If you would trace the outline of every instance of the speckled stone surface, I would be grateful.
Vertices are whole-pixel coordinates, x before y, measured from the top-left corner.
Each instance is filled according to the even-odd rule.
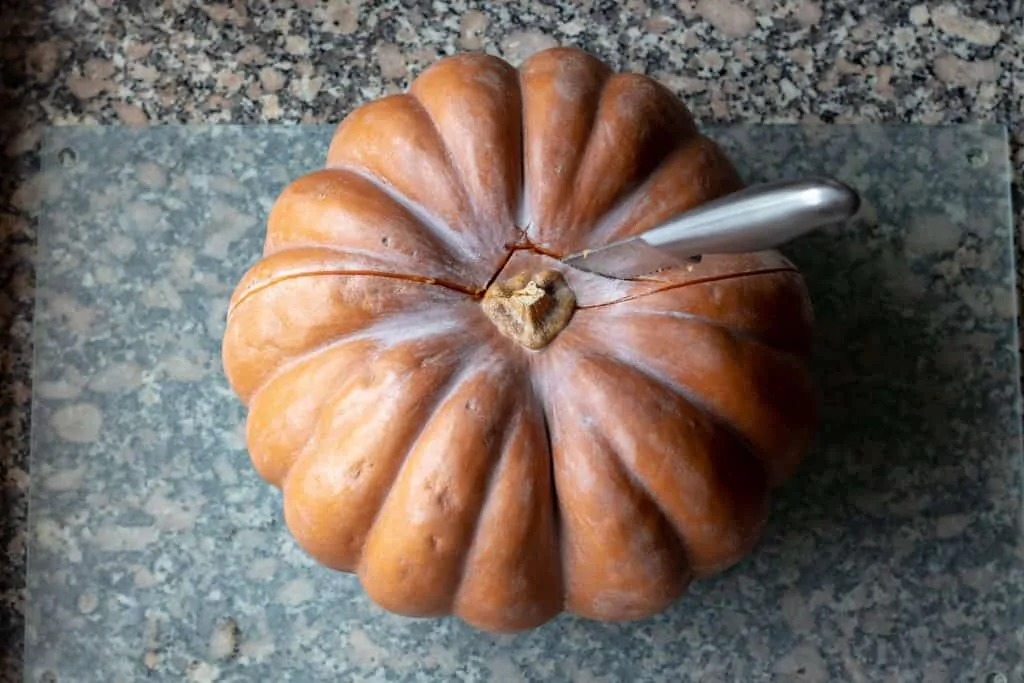
[[[281,499],[251,468],[241,438],[244,413],[219,370],[218,354],[229,293],[261,250],[265,212],[284,183],[321,165],[331,126],[119,130],[64,128],[44,138],[45,207],[39,227],[32,517],[29,527],[28,680],[79,681],[425,680],[540,681],[978,680],[996,670],[1019,681],[1024,673],[1024,537],[1020,534],[1022,457],[1006,135],[1000,127],[746,126],[707,129],[733,155],[748,182],[831,173],[861,189],[866,206],[862,220],[800,240],[786,249],[807,277],[820,325],[815,367],[823,398],[822,432],[812,457],[780,494],[765,538],[751,557],[720,577],[702,581],[663,615],[635,624],[607,625],[564,616],[531,633],[503,637],[481,634],[455,620],[410,620],[386,614],[366,599],[355,577],[319,568],[299,550],[282,523]]]
[[[1017,230],[1024,220],[1020,183],[1024,171],[1024,3],[1014,0],[820,2],[816,0],[631,0],[627,2],[385,2],[278,0],[272,3],[80,0],[7,0],[0,23],[0,325],[0,665],[0,681],[20,680],[20,672],[31,386],[34,220],[40,198],[39,147],[45,125],[96,123],[135,126],[173,122],[333,122],[360,102],[403,87],[427,62],[454,51],[481,49],[518,61],[532,50],[556,43],[581,45],[620,67],[647,71],[677,90],[702,121],[1002,122],[1012,130]]]

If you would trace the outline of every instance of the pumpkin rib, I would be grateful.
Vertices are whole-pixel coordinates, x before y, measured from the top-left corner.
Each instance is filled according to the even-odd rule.
[[[246,422],[246,431],[247,441],[253,439],[257,430],[257,418],[261,416],[261,399],[279,383],[295,381],[292,373],[300,375],[312,365],[329,365],[336,360],[332,353],[341,352],[345,345],[339,345],[319,353],[311,354],[287,367],[283,367],[253,393],[249,401],[249,417]],[[257,471],[274,486],[280,490],[283,486],[284,477],[302,454],[308,447],[316,433],[317,427],[327,406],[335,401],[339,393],[346,388],[343,380],[336,390],[325,394],[322,400],[318,402],[310,424],[309,432],[300,445],[293,449],[287,465],[283,467],[284,473],[270,477],[266,470],[277,469],[268,467],[261,456],[262,466],[257,466]],[[255,464],[257,449],[250,447],[250,454]],[[323,374],[323,368],[319,367],[318,374]]]
[[[429,209],[408,197],[388,182],[367,169],[356,166],[351,163],[333,162],[328,168],[343,170],[357,175],[374,185],[396,203],[404,209],[425,227],[444,245],[455,254],[460,254],[464,256],[472,256],[472,248],[468,243],[467,237],[452,228],[446,221],[439,216],[434,215]]]
[[[466,570],[481,531],[481,520],[492,497],[491,495],[499,479],[498,475],[512,445],[512,439],[522,419],[522,412],[517,410],[514,418],[504,422],[499,453],[497,458],[493,458],[488,472],[483,490],[482,503],[475,517],[473,529],[470,534],[469,541],[464,547],[457,572],[458,580],[447,610],[452,613],[459,600],[459,596],[466,576]]]
[[[689,558],[678,530],[665,515],[659,501],[655,501],[646,489],[636,486],[631,472],[627,472],[617,454],[610,454],[611,444],[603,430],[586,430],[585,440],[578,439],[581,422],[594,415],[594,424],[600,428],[600,420],[590,404],[584,405],[579,401],[559,399],[560,387],[568,386],[586,356],[573,348],[586,340],[575,338],[574,343],[559,345],[552,354],[536,357],[533,382],[542,401],[545,435],[550,451],[552,497],[566,610],[585,617],[606,620],[642,618],[661,610],[689,585]],[[608,584],[598,590],[591,584],[581,583],[589,572],[573,555],[574,534],[582,530],[573,511],[582,504],[583,517],[594,516],[598,507],[605,507],[597,500],[608,494],[606,478],[611,471],[620,473],[612,491],[632,491],[631,502],[621,508],[629,515],[624,517],[616,513],[618,506],[612,505],[606,509],[618,522],[639,523],[647,529],[644,510],[657,514],[657,525],[668,538],[675,539],[675,551],[657,554],[653,566],[664,572],[675,564],[678,569],[670,574],[680,580],[673,597],[656,596],[651,583],[645,591],[628,597]],[[583,599],[589,592],[595,598],[599,595],[612,601],[625,598],[626,602],[615,609],[604,603],[599,605]],[[596,463],[597,479],[587,483],[579,475],[594,476],[595,472],[581,473],[574,468],[589,462]],[[603,443],[603,456],[590,452],[594,445]],[[645,572],[642,563],[628,567],[630,572]],[[601,582],[616,582],[615,576],[603,575]],[[620,617],[611,617],[609,610],[620,610]],[[562,443],[560,449],[556,449],[556,431]],[[582,455],[574,454],[581,448],[587,452]],[[592,546],[588,552],[599,552]],[[602,490],[594,493],[592,486]],[[627,536],[634,542],[637,536]],[[664,590],[668,584],[659,583]]]
[[[264,388],[269,386],[273,382],[285,379],[284,375],[290,371],[325,354],[341,350],[345,345],[363,340],[356,338],[337,339],[321,348],[315,349],[305,356],[300,358],[290,367],[283,367],[252,396],[254,400]],[[328,395],[321,404],[310,433],[302,446],[298,449],[298,453],[292,462],[293,466],[311,445],[326,415],[326,408],[334,403],[342,392],[346,391],[349,387],[348,382],[342,381],[334,392]],[[370,357],[364,362],[364,366],[369,366],[380,357],[382,351],[379,347],[370,352]]]
[[[617,196],[613,197],[605,210],[592,217],[593,222],[590,226],[578,229],[578,238],[581,244],[590,247],[595,243],[591,238],[596,226],[600,225],[602,219],[643,188],[670,159],[675,152],[695,141],[699,141],[701,137],[691,119],[688,126],[673,132],[667,127],[664,132],[674,139],[672,144],[664,146],[655,146],[653,159],[649,161],[646,170],[640,163],[643,152],[651,143],[649,139],[642,137],[634,141],[637,145],[633,151],[638,167],[633,169],[634,173],[619,189]],[[639,74],[627,73],[615,73],[605,80],[599,97],[591,130],[578,167],[574,186],[578,189],[581,184],[580,174],[597,163],[591,160],[593,156],[605,151],[594,142],[595,135],[605,120],[611,118],[613,113],[620,114],[613,106],[621,104],[627,97],[616,90],[615,86],[638,81],[645,86],[653,86],[655,94],[649,99],[666,98],[666,92],[657,82]],[[651,131],[657,129],[663,122],[655,120],[652,124],[645,122]],[[638,110],[643,105],[633,104]],[[644,103],[648,98],[641,98]]]
[[[279,490],[284,491],[290,476],[299,462],[309,451],[312,445],[316,443],[316,438],[328,413],[328,407],[333,405],[340,395],[350,388],[348,381],[342,381],[320,404],[319,408],[313,420],[313,425],[303,443],[297,450],[280,480],[274,484]],[[253,395],[254,400],[258,395],[259,391],[273,382],[284,377],[275,377],[260,387],[257,393]],[[310,362],[319,353],[302,360]],[[297,362],[296,366],[301,364]]]
[[[511,426],[510,442],[494,474],[497,479],[480,512],[472,546],[467,556],[462,578],[451,612],[467,623],[483,630],[511,633],[538,626],[556,616],[565,607],[559,545],[555,535],[555,514],[549,470],[550,459],[547,444],[539,430],[538,406],[527,400],[518,421]]]
[[[576,194],[581,182],[581,175],[587,167],[587,163],[594,150],[596,133],[600,124],[607,91],[610,84],[616,75],[608,71],[601,80],[597,95],[597,101],[588,120],[589,129],[580,153],[575,160],[575,166],[573,170],[573,179],[570,192],[567,198],[569,207],[574,207]],[[560,221],[565,221],[564,216],[559,215]]]
[[[470,489],[454,485],[455,496],[446,485],[436,491],[430,487],[437,469],[438,449],[432,430],[449,428],[462,409],[462,392],[476,384],[493,382],[495,377],[511,373],[509,363],[496,359],[484,348],[473,355],[445,388],[437,392],[437,400],[432,402],[429,418],[425,420],[407,449],[397,474],[383,497],[366,534],[358,569],[361,582],[374,598],[385,603],[391,602],[395,596],[384,597],[374,589],[382,577],[397,570],[394,560],[404,557],[394,546],[407,549],[426,537],[417,535],[438,522],[409,521],[409,512],[442,518],[454,531],[453,538],[430,538],[431,549],[435,554],[432,563],[413,565],[422,571],[409,580],[422,581],[424,571],[429,576],[440,555],[444,563],[436,577],[443,584],[431,586],[429,595],[420,595],[421,605],[403,613],[425,616],[450,613],[459,584],[472,530],[462,524],[468,521],[477,526],[485,500],[479,489],[472,489],[471,498],[462,498]],[[496,411],[484,410],[485,419],[473,426],[492,429],[478,441],[462,444],[454,457],[483,463],[474,474],[458,471],[460,476],[480,476],[486,484],[496,465],[495,449],[504,447],[509,421],[503,413],[515,397],[497,392],[501,400]],[[387,521],[394,525],[399,519],[409,527],[391,543],[387,542],[390,527],[378,528]],[[483,448],[491,434],[495,437],[488,448]],[[403,584],[407,573],[399,571]],[[404,496],[396,499],[396,491]],[[395,583],[384,578],[385,584]]]
[[[561,591],[563,603],[567,603],[568,589],[566,568],[567,563],[564,545],[564,536],[559,493],[556,476],[556,468],[554,456],[554,442],[552,424],[552,405],[546,385],[550,372],[550,358],[542,355],[531,360],[530,385],[534,399],[538,404],[544,440],[547,446],[550,493],[553,510],[553,527],[557,553],[559,560],[559,573],[562,582]]]
[[[459,320],[447,321],[426,315],[419,316],[427,312],[425,308],[390,316],[372,324],[326,340],[305,352],[295,356],[272,370],[266,378],[250,396],[250,403],[265,386],[285,372],[314,356],[331,351],[344,344],[354,341],[374,338],[375,334],[388,331],[392,329],[421,331],[422,335],[398,337],[402,340],[426,339],[432,336],[449,333],[462,327],[462,333],[468,337],[473,333],[459,324]],[[458,338],[449,336],[450,341]]]
[[[464,284],[448,278],[393,271],[355,268],[340,268],[333,271],[308,271],[289,273],[283,278],[271,281],[270,284],[294,277],[323,275],[349,275],[357,277],[366,276],[373,276],[403,280],[442,287],[460,293],[475,297],[481,296],[484,288]],[[344,249],[332,244],[324,242],[309,242],[301,246],[291,247],[273,252],[274,256],[286,253],[290,251],[298,251],[309,248],[327,251],[340,255],[364,255],[368,257],[375,256],[374,252],[367,250]]]
[[[296,179],[281,192],[269,213],[263,252],[264,258],[288,249],[319,248],[364,255],[378,260],[385,255],[388,262],[410,261],[405,268],[419,260],[427,262],[428,277],[441,277],[454,281],[469,278],[472,265],[467,263],[424,222],[365,176],[349,168],[321,168]],[[387,225],[387,235],[381,235],[381,225]],[[379,250],[380,245],[387,247],[386,251]]]
[[[560,521],[560,554],[567,610],[586,618],[617,621],[645,618],[663,609],[682,593],[690,578],[688,559],[676,530],[646,493],[635,486],[601,435],[586,428],[588,411],[575,403],[558,400],[551,416],[556,437],[552,450],[557,515]],[[557,375],[548,377],[549,383],[571,371],[552,368]]]
[[[475,234],[484,240],[483,245],[489,253],[517,240],[514,211],[518,196],[522,162],[521,147],[521,129],[522,93],[518,80],[518,71],[499,58],[483,53],[460,54],[429,67],[413,81],[407,92],[423,110],[455,174],[455,180],[467,198],[469,211],[478,227]]]
[[[732,330],[739,339],[759,341],[768,348],[788,353],[806,362],[812,353],[814,333],[814,314],[803,277],[791,272],[761,275],[756,278],[734,278],[718,282],[703,283],[698,287],[669,290],[655,295],[641,297],[628,304],[608,309],[614,317],[633,315],[664,315],[663,319],[651,318],[646,322],[671,324],[671,321],[696,317]]]
[[[752,453],[761,456],[754,459],[763,464],[766,457],[743,433],[741,429],[730,421],[717,413],[712,406],[698,397],[692,389],[660,376],[652,369],[631,354],[606,353],[601,355],[633,370],[642,375],[652,382],[675,394],[701,413],[714,424],[729,433]]]
[[[614,464],[630,487],[649,503],[657,515],[657,526],[666,531],[667,540],[674,541],[674,547],[668,552],[679,555],[682,572],[679,582],[674,591],[662,604],[642,615],[632,615],[631,620],[642,619],[661,611],[680,597],[687,589],[694,577],[694,567],[693,554],[687,543],[686,538],[667,512],[661,502],[627,465],[619,451],[605,433],[598,431],[594,436],[595,441],[601,445],[603,451],[609,455],[609,460]]]
[[[401,358],[404,350],[398,345],[392,345],[380,350],[345,382],[325,405],[328,409],[320,413],[311,439],[286,475],[282,488],[285,500],[286,517],[290,520],[303,509],[303,499],[296,501],[292,484],[295,476],[309,477],[308,470],[322,464],[323,459],[337,458],[337,445],[334,456],[319,449],[325,443],[331,444],[333,434],[327,421],[340,415],[344,421],[347,392],[368,381],[376,385],[377,395],[386,402],[390,401],[389,411],[401,410],[411,398],[413,408],[424,418],[418,427],[402,430],[397,433],[400,438],[388,448],[384,429],[376,431],[379,439],[372,443],[377,452],[366,451],[363,464],[371,459],[374,467],[385,465],[391,468],[390,474],[383,468],[383,479],[358,491],[345,502],[350,505],[357,496],[363,504],[348,508],[358,512],[376,504],[372,518],[360,524],[358,518],[333,519],[335,536],[341,528],[344,536],[347,531],[348,548],[336,538],[328,543],[328,553],[348,550],[348,558],[339,562],[337,556],[327,561],[322,545],[315,551],[304,544],[308,552],[322,563],[353,573],[361,562],[366,541],[384,503],[388,492],[397,480],[413,448],[450,386],[459,374],[458,349],[451,349],[435,342],[413,352],[409,359],[412,363],[399,362],[411,370],[427,358],[439,358],[443,360],[431,381],[411,397],[405,392],[394,392],[374,380],[375,368]],[[294,527],[294,522],[289,521],[289,526],[298,538],[302,537]],[[341,461],[352,453],[342,451]],[[355,408],[366,411],[366,404]],[[338,444],[344,446],[346,442],[343,437]],[[395,430],[388,430],[387,434],[396,435]],[[381,408],[377,403],[370,410]],[[353,540],[357,541],[356,548],[351,545]],[[307,489],[298,487],[304,494]]]
[[[297,455],[293,458],[292,465],[285,474],[285,480],[288,474],[301,457],[311,446],[327,414],[327,407],[333,405],[340,395],[349,388],[347,381],[342,381],[336,389],[321,404],[320,409],[314,419],[314,425],[305,441],[298,451]],[[339,350],[349,343],[356,340],[345,340],[341,343],[332,344],[325,348],[311,353],[296,364],[296,366],[328,353]],[[282,372],[263,385],[260,391],[274,381],[284,378],[280,376],[285,374],[290,368],[281,368]],[[380,355],[380,349],[374,349],[375,355],[366,361],[368,367]]]
[[[787,474],[791,463],[779,462],[775,459],[775,454],[769,453],[755,443],[740,426],[730,419],[719,414],[715,407],[699,397],[699,392],[690,387],[660,376],[658,370],[645,363],[634,354],[615,353],[614,357],[622,363],[635,368],[679,395],[697,409],[701,411],[710,419],[720,424],[722,428],[730,430],[736,437],[747,444],[751,453],[767,472],[771,487],[782,481]],[[777,353],[769,348],[768,353]],[[783,358],[792,358],[780,353]]]
[[[568,195],[558,216],[559,229],[549,238],[563,249],[574,251],[589,245],[588,236],[604,215],[637,190],[680,147],[699,135],[690,113],[668,90],[650,78],[639,74],[617,73],[604,80],[594,108],[594,118]]]
[[[555,475],[555,467],[553,454],[554,448],[550,415],[550,407],[546,392],[542,386],[540,379],[543,375],[543,371],[534,370],[531,366],[531,380],[530,385],[533,398],[539,408],[539,413],[542,424],[542,430],[548,453],[548,462],[552,504],[554,508],[554,516],[553,521],[554,525],[555,541],[559,549],[559,556],[561,559],[562,536],[561,521],[558,512],[559,501]],[[562,593],[565,594],[566,590],[564,584],[564,561],[560,570],[563,581]]]
[[[222,352],[222,362],[231,385],[247,405],[255,392],[282,369],[349,339],[373,338],[402,340],[410,335],[449,334],[453,340],[470,333],[469,324],[477,313],[476,302],[460,300],[452,295],[450,300],[445,300],[445,290],[435,289],[429,298],[413,289],[403,301],[398,291],[385,292],[396,308],[369,315],[359,309],[360,301],[327,302],[310,296],[307,300],[319,305],[318,318],[303,317],[293,320],[288,311],[278,314],[258,298],[251,299],[228,320]],[[382,295],[354,279],[340,278],[321,278],[319,282],[309,279],[291,281],[326,286],[356,285],[355,296],[377,297],[371,306],[382,300]],[[372,278],[384,283],[395,282],[386,278]],[[248,339],[241,336],[241,332],[249,329]],[[283,300],[279,295],[271,305]],[[405,329],[394,329],[396,325],[404,325]],[[284,290],[283,296],[295,294]]]
[[[739,455],[744,467],[754,467],[765,484],[762,493],[763,502],[767,505],[769,489],[768,483],[769,475],[763,462],[756,457],[756,449],[745,437],[708,407],[703,406],[675,388],[673,384],[661,378],[644,368],[632,363],[624,363],[616,356],[603,353],[589,355],[618,365],[647,383],[678,398],[681,402],[706,419],[710,425],[735,446],[735,451],[729,451],[730,455]],[[713,565],[705,565],[695,560],[695,551],[689,547],[687,531],[677,524],[672,514],[665,508],[660,499],[626,460],[619,449],[609,441],[609,449],[620,459],[623,470],[633,479],[639,490],[643,491],[659,509],[671,526],[675,529],[686,552],[690,568],[697,577],[712,573],[732,564],[729,560]],[[743,520],[731,514],[731,524],[745,530],[738,538],[736,545],[741,549],[740,556],[747,551],[750,543],[760,537],[767,519],[767,508],[757,524],[747,529],[741,526]],[[713,456],[709,461],[714,471],[706,478],[721,485],[722,476]],[[722,488],[733,488],[724,484]]]
[[[469,188],[463,169],[457,163],[449,145],[438,123],[434,118],[430,111],[415,93],[411,91],[406,94],[413,105],[429,123],[443,151],[447,164],[451,168],[455,179],[472,213],[472,220],[475,225],[480,225],[479,208]]]
[[[470,201],[462,186],[455,182],[455,169],[451,166],[443,139],[437,135],[434,124],[410,94],[400,93],[369,102],[351,111],[337,127],[327,150],[326,168],[343,168],[361,175],[419,218],[458,253],[471,258],[480,256],[473,248],[479,246],[478,227],[475,222],[463,220]]]
[[[477,366],[480,358],[487,354],[485,349],[477,352],[464,361],[463,366],[458,370],[452,373],[448,380],[439,390],[435,391],[431,401],[431,406],[427,413],[431,416],[423,421],[416,433],[409,441],[401,465],[397,468],[395,477],[389,484],[386,491],[366,533],[368,539],[380,516],[381,512],[387,504],[395,483],[400,475],[417,443],[426,431],[440,407],[450,400],[463,381],[479,370]],[[360,567],[365,560],[365,538],[362,550],[360,554]]]
[[[615,300],[593,304],[577,306],[577,310],[589,310],[613,306],[618,304],[643,298],[658,293],[707,283],[723,281],[739,278],[789,272],[800,273],[795,267],[776,267],[735,273],[720,274],[703,278],[698,278],[680,283],[672,283],[660,288],[636,294],[627,295]],[[637,278],[626,282],[641,282],[648,281]]]
[[[530,199],[524,212],[530,216],[526,236],[533,243],[544,246],[548,232],[557,237],[557,229],[551,226],[561,224],[565,204],[571,203],[586,150],[592,139],[598,115],[598,104],[608,80],[613,76],[611,69],[591,55],[577,48],[561,47],[539,52],[526,59],[519,69],[520,88],[523,95],[521,118],[522,122],[523,196]],[[531,168],[534,156],[533,151],[544,159],[569,154],[570,163],[550,178],[544,165],[537,161],[538,168]],[[535,128],[530,125],[530,113],[541,106],[533,101],[550,99],[541,110],[545,118]],[[579,144],[563,149],[561,144],[567,135],[575,141],[576,126],[587,126],[586,136],[579,136]],[[562,107],[570,109],[570,115],[555,123],[550,123],[547,117]],[[547,204],[533,205],[548,196],[554,196],[556,209]],[[530,192],[530,185],[537,185],[536,192]],[[569,130],[561,127],[552,130],[559,122]],[[573,181],[562,180],[568,174]]]
[[[740,189],[742,183],[723,152],[714,141],[694,130],[692,136],[682,138],[675,147],[669,150],[652,171],[635,187],[623,195],[596,221],[594,226],[586,235],[585,248],[594,249],[612,242],[625,239],[655,227],[658,223],[690,210],[706,202]],[[703,180],[708,168],[724,172],[724,181],[716,183],[699,183],[698,192],[691,194],[683,193],[675,194],[669,198],[670,209],[666,211],[661,205],[655,210],[644,207],[642,202],[668,181],[665,176],[672,176],[670,180],[674,185],[679,185],[678,170],[673,165],[692,161],[696,155],[698,160],[696,168],[688,169]]]
[[[269,377],[271,370],[322,345],[398,315],[412,314],[411,324],[430,327],[438,321],[438,312],[445,319],[453,317],[470,320],[477,307],[476,302],[441,288],[424,288],[419,285],[383,277],[334,277],[297,278],[282,282],[250,298],[227,318],[220,359],[232,387],[245,404],[255,389]]]
[[[600,122],[608,86],[614,77],[609,71],[601,81],[597,94],[597,106],[593,110],[588,120],[588,131],[580,152],[575,160],[573,171],[572,191],[568,197],[571,207],[575,194],[575,190],[579,187],[582,173],[586,168],[588,159],[593,153],[596,135]]]
[[[480,512],[477,528],[452,612],[466,622],[480,629],[509,633],[538,626],[556,616],[565,607],[559,545],[555,533],[556,516],[550,477],[550,456],[548,444],[540,430],[540,407],[530,394],[521,394],[517,420],[511,427],[510,442],[495,473],[497,479]]]
[[[611,454],[611,458],[616,462],[620,470],[636,491],[646,498],[657,511],[660,518],[666,527],[672,530],[674,537],[678,543],[679,550],[685,561],[685,565],[692,571],[694,564],[692,557],[692,552],[688,547],[685,535],[669,514],[660,500],[651,490],[636,474],[626,462],[619,450],[604,431],[597,431],[593,437],[596,442],[600,443],[605,451]]]

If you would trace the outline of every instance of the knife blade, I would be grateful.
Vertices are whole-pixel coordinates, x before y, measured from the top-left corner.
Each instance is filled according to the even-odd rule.
[[[750,252],[773,249],[812,230],[853,217],[860,208],[860,196],[850,187],[832,178],[814,178],[806,180],[784,181],[755,185],[724,196],[685,212],[639,235],[604,246],[563,257],[562,262],[575,268],[618,279],[630,279],[699,260],[705,254]]]

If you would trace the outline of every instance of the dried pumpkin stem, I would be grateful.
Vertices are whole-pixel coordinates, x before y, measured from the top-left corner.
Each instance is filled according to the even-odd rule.
[[[500,332],[530,349],[537,350],[546,346],[565,328],[573,314],[576,302],[575,295],[560,272],[553,270],[545,270],[538,273],[523,272],[507,280],[492,284],[485,294],[482,303],[483,310]]]

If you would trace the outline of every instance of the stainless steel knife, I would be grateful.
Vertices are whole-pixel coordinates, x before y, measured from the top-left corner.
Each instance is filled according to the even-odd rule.
[[[628,279],[650,274],[662,269],[700,260],[706,254],[751,252],[775,248],[797,237],[823,226],[848,219],[859,211],[860,199],[855,190],[832,178],[818,178],[796,181],[784,181],[751,186],[701,205],[635,237],[563,257],[562,262],[576,268],[619,279]]]

